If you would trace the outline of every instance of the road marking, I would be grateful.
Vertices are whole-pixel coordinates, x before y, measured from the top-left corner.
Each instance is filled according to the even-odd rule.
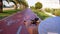
[[[20,34],[22,27],[23,26],[20,26],[17,31],[17,34]]]

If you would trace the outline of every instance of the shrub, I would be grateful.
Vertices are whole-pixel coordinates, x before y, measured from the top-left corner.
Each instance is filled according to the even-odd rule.
[[[54,13],[56,16],[60,16],[60,9],[56,9],[54,12]]]
[[[35,9],[35,7],[34,6],[30,6],[31,9]]]
[[[51,8],[45,8],[45,11],[51,13],[53,13],[53,9]]]

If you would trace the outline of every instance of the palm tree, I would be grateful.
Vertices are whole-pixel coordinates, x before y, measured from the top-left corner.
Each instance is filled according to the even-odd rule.
[[[0,0],[0,13],[4,12],[1,10],[3,9],[2,5],[2,3],[3,5],[2,0]]]

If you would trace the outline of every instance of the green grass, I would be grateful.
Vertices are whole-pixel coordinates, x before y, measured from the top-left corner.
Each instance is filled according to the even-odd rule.
[[[0,13],[0,20],[8,16],[12,15],[12,14],[17,12],[19,10],[4,10],[3,13]]]
[[[43,20],[49,17],[49,16],[40,10],[35,10],[37,9],[33,10],[33,12],[37,14],[37,16]]]

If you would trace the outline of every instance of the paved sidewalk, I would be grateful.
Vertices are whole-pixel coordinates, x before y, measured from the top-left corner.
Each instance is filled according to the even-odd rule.
[[[52,14],[45,11],[44,12],[44,13],[50,16],[55,17],[57,16],[53,15]]]
[[[50,16],[55,17],[56,17],[56,16],[52,14],[47,12],[43,9],[42,9],[44,13]]]

